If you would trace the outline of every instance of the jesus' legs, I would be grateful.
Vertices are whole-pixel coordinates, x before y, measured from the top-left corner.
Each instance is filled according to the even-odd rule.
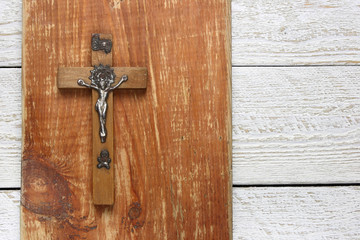
[[[100,138],[102,143],[106,142],[106,132],[107,134],[106,126],[106,122],[104,117],[103,119],[99,113],[100,117]]]
[[[106,136],[107,132],[106,127],[106,116],[107,104],[105,103],[97,102],[96,107],[96,111],[98,112],[99,116],[100,129],[99,130],[100,138],[102,143],[106,142]]]

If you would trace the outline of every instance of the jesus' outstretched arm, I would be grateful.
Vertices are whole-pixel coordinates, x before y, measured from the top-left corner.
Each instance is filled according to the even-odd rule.
[[[120,80],[117,84],[110,88],[110,90],[113,90],[120,86],[122,83],[128,80],[128,76],[127,75],[123,75]]]
[[[92,88],[97,90],[100,89],[96,86],[91,84],[92,85],[90,85],[86,83],[85,82],[84,80],[80,79],[77,81],[78,85],[83,86],[90,88]]]

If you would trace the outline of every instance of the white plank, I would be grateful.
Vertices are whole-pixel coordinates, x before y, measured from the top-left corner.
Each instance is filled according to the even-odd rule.
[[[327,0],[305,1],[300,0],[290,1],[277,0],[273,1],[255,0],[232,0],[233,65],[272,65],[279,64],[283,65],[302,64],[360,64],[360,0]],[[21,0],[0,0],[0,66],[20,66],[21,62]]]
[[[20,187],[21,145],[21,69],[0,69],[0,123],[0,188]]]
[[[344,183],[360,181],[360,84],[360,67],[317,67],[295,68],[233,68],[233,179],[235,184],[270,184],[303,183]],[[0,187],[20,187],[21,131],[21,110],[20,69],[0,69],[0,103],[0,169]]]
[[[360,197],[360,187],[296,187],[274,188],[234,188],[233,193],[233,225],[234,239],[275,239],[279,240],[284,239],[298,239],[302,240],[311,239],[360,239],[360,205],[358,200]],[[20,238],[19,222],[19,203],[20,195],[19,191],[0,191],[0,235],[2,239],[14,240]]]
[[[326,239],[360,239],[360,187],[284,187],[278,188],[235,188],[233,191],[233,227],[234,239],[241,239],[245,240],[260,239],[293,240],[297,239],[301,240]]]
[[[19,0],[0,0],[0,62],[0,66],[21,66],[21,51],[22,17],[22,2]]]
[[[0,191],[0,238],[5,240],[16,240],[20,239],[20,191]]]
[[[232,28],[233,64],[238,65],[282,65],[305,64],[324,64],[328,65],[333,64],[339,65],[348,64],[360,64],[360,0],[294,0],[290,1],[276,0],[232,0]]]
[[[360,67],[339,66],[337,67],[242,67],[233,69],[233,181],[237,184],[338,183],[351,183],[360,182]]]

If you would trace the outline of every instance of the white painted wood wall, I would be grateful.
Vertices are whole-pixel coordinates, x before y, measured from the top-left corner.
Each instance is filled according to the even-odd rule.
[[[233,68],[233,217],[234,239],[360,239],[360,0],[232,0]],[[0,0],[0,191],[0,239],[19,239],[19,221],[21,134],[21,0]]]

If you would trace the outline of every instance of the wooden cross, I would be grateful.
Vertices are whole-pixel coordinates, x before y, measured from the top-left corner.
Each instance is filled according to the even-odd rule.
[[[92,155],[93,169],[93,200],[95,205],[113,205],[114,201],[114,175],[113,128],[113,96],[112,92],[108,92],[106,119],[106,140],[100,137],[99,131],[100,127],[99,114],[96,110],[95,106],[99,98],[99,92],[93,89],[92,92],[92,113],[93,151]],[[83,79],[85,83],[89,86],[93,83],[88,80],[90,73],[94,68],[90,67],[59,67],[58,72],[57,85],[59,89],[68,88],[85,89],[78,82],[79,79]],[[102,64],[104,66],[112,66],[112,53],[111,49],[112,43],[112,34],[93,34],[92,39],[92,65],[94,66]],[[123,83],[118,87],[121,89],[146,89],[147,81],[147,69],[140,67],[113,67],[117,82],[121,76],[127,76],[127,81]],[[94,40],[97,41],[94,45]]]

